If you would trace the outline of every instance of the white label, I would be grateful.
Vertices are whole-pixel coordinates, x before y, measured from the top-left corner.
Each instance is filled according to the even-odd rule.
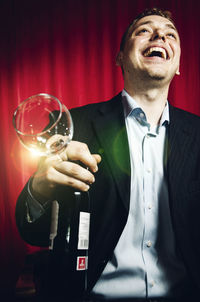
[[[90,219],[90,213],[84,212],[80,212],[79,224],[78,241],[78,250],[88,250],[89,246],[89,237]]]

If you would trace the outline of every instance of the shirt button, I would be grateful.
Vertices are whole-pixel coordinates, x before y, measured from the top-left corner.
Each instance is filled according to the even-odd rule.
[[[151,280],[150,285],[152,288],[155,284],[155,281],[153,280]]]
[[[149,204],[148,207],[148,209],[152,209],[152,204]]]
[[[151,247],[152,246],[152,242],[149,240],[147,243],[147,247]]]
[[[146,170],[148,171],[146,172],[151,173],[151,170],[149,169]]]
[[[142,119],[144,117],[144,113],[140,112],[142,113],[139,114]]]

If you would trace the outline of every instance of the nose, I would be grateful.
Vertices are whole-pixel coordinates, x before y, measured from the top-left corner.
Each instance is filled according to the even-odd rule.
[[[165,34],[162,30],[158,29],[154,31],[151,38],[152,41],[157,40],[161,40],[165,41],[166,39],[166,38]]]

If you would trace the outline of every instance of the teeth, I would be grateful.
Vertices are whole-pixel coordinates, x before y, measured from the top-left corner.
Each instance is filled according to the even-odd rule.
[[[158,52],[161,53],[162,57],[162,58],[167,59],[167,54],[165,50],[165,49],[158,47],[152,47],[148,49],[144,54],[145,57],[147,57],[151,55],[153,51],[154,52]]]

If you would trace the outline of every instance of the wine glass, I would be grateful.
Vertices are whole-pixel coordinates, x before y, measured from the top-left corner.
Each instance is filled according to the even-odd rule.
[[[15,111],[13,117],[13,125],[21,143],[29,150],[41,156],[46,156],[58,153],[60,152],[68,145],[72,138],[73,134],[73,122],[70,113],[66,107],[55,97],[51,95],[43,93],[31,96],[20,104]]]
[[[43,93],[34,95],[25,100],[18,106],[13,115],[13,125],[20,141],[24,147],[38,155],[43,156],[47,156],[57,154],[63,150],[64,150],[71,140],[73,135],[73,122],[69,111],[57,98],[51,95]],[[59,204],[55,199],[52,203],[52,213],[50,234],[49,238],[50,240],[49,250],[53,250],[54,240],[57,234]]]

